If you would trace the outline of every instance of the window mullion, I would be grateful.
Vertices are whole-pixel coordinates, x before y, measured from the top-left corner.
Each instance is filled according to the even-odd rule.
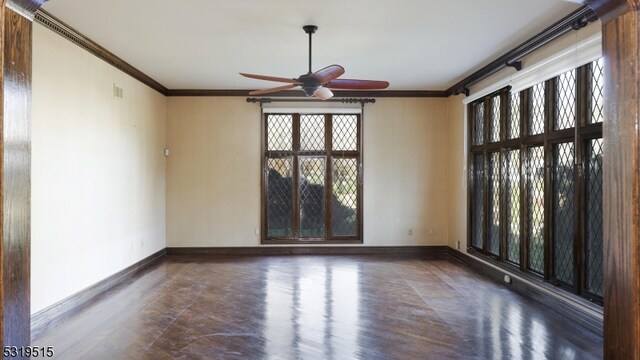
[[[333,118],[332,114],[326,114],[325,117],[325,181],[325,210],[325,236],[328,241],[334,238],[332,226],[333,216],[332,209],[333,187],[333,167],[332,144],[332,128]]]
[[[525,271],[527,264],[527,245],[528,239],[526,223],[527,216],[526,195],[526,172],[525,170],[527,165],[526,160],[526,147],[523,145],[520,146],[520,162],[519,166],[520,178],[520,218],[520,247],[519,251],[520,257],[519,266],[521,271]],[[523,119],[520,126],[524,123]]]
[[[586,109],[589,105],[589,83],[588,79],[589,73],[588,69],[589,65],[584,65],[576,70],[577,78],[577,91],[576,102],[577,114],[574,138],[575,150],[575,167],[574,172],[576,175],[574,193],[575,191],[575,220],[574,263],[575,283],[574,289],[576,293],[581,294],[584,288],[584,258],[585,248],[584,244],[585,238],[585,217],[582,210],[586,207],[585,194],[585,169],[584,165],[585,153],[585,139],[580,135],[579,130],[587,124],[587,117],[590,112]]]
[[[544,153],[544,204],[543,239],[544,257],[543,278],[548,281],[552,275],[552,258],[553,250],[551,244],[552,201],[553,191],[552,172],[553,156],[551,146],[548,139],[550,133],[554,127],[556,116],[555,117],[556,91],[555,80],[552,79],[545,82],[544,129],[543,151]]]
[[[293,162],[292,184],[293,190],[292,202],[293,224],[293,235],[295,239],[300,239],[300,161],[299,157],[300,149],[300,114],[293,114],[292,136]]]

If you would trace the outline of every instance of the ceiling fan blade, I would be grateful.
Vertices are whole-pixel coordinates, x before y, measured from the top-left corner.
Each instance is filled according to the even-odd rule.
[[[298,86],[299,85],[293,84],[289,84],[291,85],[285,85],[277,87],[259,90],[252,91],[248,94],[253,96],[255,95],[259,95],[271,93],[286,90],[292,89]]]
[[[310,76],[317,80],[321,84],[325,84],[335,79],[344,74],[345,70],[342,66],[333,64],[317,71]]]
[[[332,89],[346,89],[363,90],[384,89],[388,87],[389,83],[386,81],[366,80],[347,79],[335,79],[324,85]]]
[[[334,95],[332,91],[324,87],[320,87],[315,91],[313,95],[318,98],[322,100],[326,100],[331,98]]]
[[[246,73],[238,73],[241,75],[246,77],[255,79],[271,81],[277,82],[281,82],[295,84],[297,85],[302,83],[297,80],[298,79],[293,79],[278,77],[269,76],[261,75]]]

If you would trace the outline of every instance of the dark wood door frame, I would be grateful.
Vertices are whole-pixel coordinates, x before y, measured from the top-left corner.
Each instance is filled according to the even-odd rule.
[[[602,20],[603,34],[603,50],[605,62],[605,109],[606,117],[603,127],[604,146],[603,179],[604,233],[604,354],[606,359],[640,359],[640,132],[638,128],[640,107],[640,0],[582,0],[583,4],[592,8]]]
[[[31,109],[32,27],[32,21],[36,11],[47,0],[5,0],[0,2],[0,56],[0,82],[2,89],[0,96],[2,103],[0,110],[2,141],[0,148],[0,202],[2,206],[0,217],[2,228],[0,235],[0,333],[2,340],[2,346],[26,346],[30,344],[30,205]]]

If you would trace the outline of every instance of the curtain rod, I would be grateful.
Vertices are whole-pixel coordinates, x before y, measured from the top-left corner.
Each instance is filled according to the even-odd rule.
[[[347,104],[360,103],[364,107],[365,104],[371,103],[375,103],[377,101],[373,98],[352,98],[330,99],[326,100],[308,99],[288,99],[258,98],[246,98],[246,102],[251,103],[258,103],[261,105],[266,103],[281,102],[335,102],[339,102]]]

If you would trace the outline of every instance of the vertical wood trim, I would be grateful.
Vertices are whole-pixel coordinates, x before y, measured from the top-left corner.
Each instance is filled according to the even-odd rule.
[[[640,359],[640,121],[639,117],[640,109],[640,73],[640,14],[635,9],[603,25],[603,45],[605,61],[605,103],[606,119],[603,126],[604,142],[604,155],[607,160],[603,162],[604,250],[604,320],[604,354],[606,359]]]
[[[31,80],[31,60],[32,24],[30,20],[3,6],[2,27],[2,158],[1,194],[2,206],[2,263],[2,283],[0,287],[2,295],[2,332],[3,346],[26,346],[30,344],[30,168]]]
[[[5,283],[4,279],[5,273],[4,264],[5,260],[4,237],[0,232],[0,345],[4,347],[7,343],[4,339],[5,318],[4,314],[5,306]],[[0,0],[0,86],[0,104],[4,104],[5,95],[4,92],[4,60],[5,42],[4,35],[6,31],[4,26],[5,12],[5,0]],[[4,167],[4,162],[1,155],[0,157],[0,204],[3,204],[3,195],[1,190],[3,186],[2,176]],[[0,125],[4,122],[5,117],[4,110],[4,105],[0,109]],[[4,224],[4,211],[0,211],[0,224]],[[0,154],[4,154],[4,141],[0,145]],[[4,125],[0,130],[0,134],[2,133]]]
[[[473,247],[472,235],[473,213],[472,209],[473,203],[472,199],[473,199],[475,195],[473,187],[474,184],[473,179],[476,170],[473,161],[473,154],[472,150],[473,146],[472,142],[475,131],[473,127],[475,117],[472,111],[474,104],[467,104],[464,109],[467,115],[467,147],[463,150],[466,152],[467,170],[467,189],[466,210],[467,215],[466,228],[466,237],[467,239],[465,248],[469,249]]]
[[[361,106],[361,111],[360,115],[357,115],[357,147],[358,151],[357,164],[357,215],[356,219],[357,223],[357,237],[364,245],[363,222],[363,199],[364,177],[364,144],[363,140],[364,128],[364,103]]]
[[[260,197],[261,201],[260,207],[260,243],[263,244],[267,238],[267,221],[266,190],[268,185],[267,168],[267,161],[266,128],[267,124],[266,115],[261,103],[260,110],[260,149],[261,171],[260,183],[261,189]]]

